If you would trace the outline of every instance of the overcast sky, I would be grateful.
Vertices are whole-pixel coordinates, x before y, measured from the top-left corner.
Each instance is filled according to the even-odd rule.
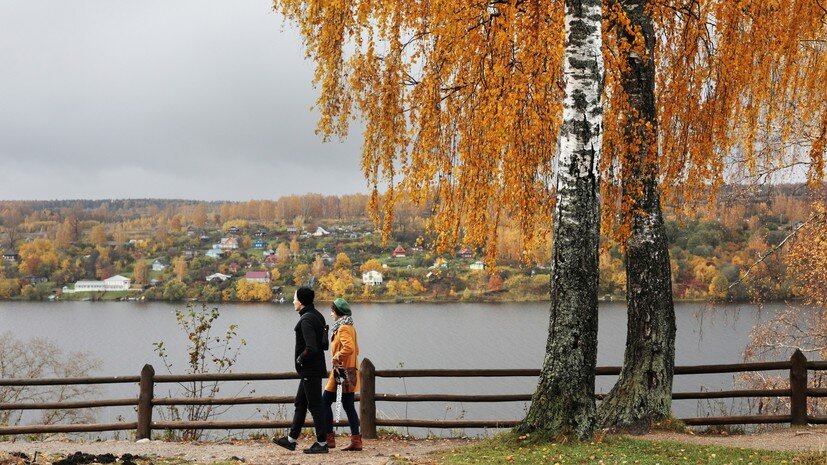
[[[176,198],[218,200],[245,200],[315,192],[330,194],[365,192],[367,187],[359,168],[360,129],[355,127],[348,141],[323,143],[314,132],[318,114],[310,110],[318,93],[310,84],[314,65],[306,59],[297,31],[271,10],[270,0],[77,0],[0,0],[0,199],[141,198]]]

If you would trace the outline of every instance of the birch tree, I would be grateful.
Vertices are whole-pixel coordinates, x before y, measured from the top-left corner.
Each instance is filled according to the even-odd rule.
[[[670,414],[675,328],[668,269],[668,258],[659,197],[684,211],[712,198],[726,179],[747,185],[766,181],[779,174],[806,174],[811,183],[823,180],[827,118],[827,56],[827,10],[819,0],[679,0],[675,1],[611,0],[603,4],[607,11],[607,82],[607,137],[603,191],[609,199],[620,199],[620,216],[608,208],[603,217],[604,231],[610,231],[626,248],[628,320],[627,342],[623,370],[617,384],[600,405],[602,425],[641,431]]]
[[[627,336],[623,367],[617,382],[600,404],[600,424],[644,433],[655,422],[671,415],[672,383],[674,368],[676,327],[668,246],[660,201],[657,106],[655,96],[655,33],[648,0],[611,0],[609,4],[609,16],[615,33],[611,48],[617,51],[618,65],[614,111],[621,143],[615,148],[624,152],[612,158],[623,160],[620,176],[622,207],[627,219],[628,234],[624,231],[620,238],[625,246],[627,309]]]
[[[602,96],[603,74],[602,37],[602,13],[600,0],[566,0],[565,21],[566,44],[563,67],[565,91],[558,158],[552,263],[551,313],[545,357],[538,384],[527,416],[517,430],[521,432],[540,432],[545,436],[574,435],[582,439],[591,437],[594,429],[596,404],[594,395],[598,321],[597,304],[600,226],[599,169],[602,140]]]
[[[319,131],[324,137],[347,136],[350,121],[357,116],[365,122],[362,168],[372,190],[369,209],[389,234],[397,200],[406,197],[434,208],[427,224],[439,252],[462,246],[483,249],[489,263],[497,256],[497,237],[506,222],[518,231],[524,258],[539,247],[552,227],[555,202],[554,161],[560,155],[556,139],[563,124],[565,17],[566,1],[535,2],[494,0],[480,2],[275,0],[276,9],[297,24],[316,68],[314,83],[318,88]],[[710,195],[736,170],[757,178],[769,167],[804,166],[812,180],[823,176],[827,115],[824,106],[827,62],[824,58],[824,9],[817,0],[669,0],[663,1],[609,0],[604,3],[605,114],[600,163],[603,231],[625,246],[627,266],[635,274],[626,278],[631,311],[625,372],[603,411],[605,425],[645,426],[668,414],[674,349],[674,321],[659,202],[688,207]]]

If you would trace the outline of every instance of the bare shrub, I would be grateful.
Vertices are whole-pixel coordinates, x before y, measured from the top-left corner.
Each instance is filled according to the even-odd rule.
[[[827,360],[827,271],[827,208],[822,204],[814,204],[812,218],[797,230],[795,240],[790,247],[785,258],[791,275],[795,282],[794,290],[803,300],[790,305],[767,322],[755,327],[750,336],[750,342],[745,351],[745,360],[750,361],[777,360],[788,359],[795,350],[801,350],[809,360]],[[751,388],[770,389],[789,389],[789,374],[777,375],[762,373],[746,373],[740,376],[740,383]],[[790,399],[785,397],[755,399],[753,409],[762,414],[787,414],[790,410]],[[810,415],[827,415],[827,398],[816,398],[808,397],[808,410]],[[827,387],[827,371],[809,371],[809,386],[818,388]]]
[[[86,377],[100,366],[100,362],[87,353],[77,352],[66,354],[52,341],[42,338],[33,338],[25,341],[17,339],[11,332],[0,333],[0,378],[49,378]],[[99,392],[95,386],[85,385],[59,385],[57,386],[0,386],[0,403],[37,403],[70,401],[89,397]],[[40,418],[32,421],[40,424],[75,423],[94,422],[94,411],[90,409],[64,409],[62,410],[40,410]],[[0,410],[0,425],[10,426],[19,425],[24,418],[24,410]]]
[[[242,348],[247,342],[243,339],[237,340],[236,325],[230,325],[225,333],[221,336],[212,335],[213,324],[221,314],[217,307],[208,308],[206,304],[196,304],[190,303],[184,309],[176,308],[175,312],[176,322],[187,337],[187,353],[185,374],[230,373]],[[159,412],[162,418],[167,418],[173,421],[207,421],[229,410],[232,406],[198,405],[186,405],[181,407],[171,406]],[[216,381],[210,382],[195,381],[183,383],[177,383],[185,398],[214,398],[219,392],[223,383]],[[204,435],[203,430],[190,430],[178,432],[168,431],[167,438],[177,440],[199,440]],[[173,372],[173,363],[168,354],[166,344],[162,341],[153,344],[167,371],[171,374],[182,374]],[[236,395],[246,390],[246,383]]]

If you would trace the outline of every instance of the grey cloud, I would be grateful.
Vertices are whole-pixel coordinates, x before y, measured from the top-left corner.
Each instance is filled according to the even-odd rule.
[[[312,64],[304,60],[299,34],[270,9],[270,1],[141,1],[88,0],[81,2],[17,0],[0,2],[0,113],[1,199],[163,197],[217,199],[273,198],[290,193],[320,192],[337,194],[366,191],[359,167],[359,127],[345,143],[323,143],[314,133],[317,115],[309,110],[318,93],[311,88]]]

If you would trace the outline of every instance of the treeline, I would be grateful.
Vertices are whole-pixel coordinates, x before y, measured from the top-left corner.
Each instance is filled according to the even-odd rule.
[[[102,222],[125,221],[146,217],[163,216],[170,219],[178,215],[183,223],[203,226],[209,223],[218,224],[235,219],[244,219],[254,221],[291,221],[296,217],[324,219],[336,219],[357,218],[365,215],[369,197],[363,194],[357,194],[337,196],[316,194],[284,196],[276,200],[251,200],[242,202],[202,201],[167,199],[118,199],[84,200],[18,201],[0,201],[3,225],[23,221],[30,223],[49,221],[60,221],[72,215],[80,220],[89,220]]]
[[[363,296],[433,296],[443,293],[460,298],[545,299],[550,247],[548,240],[535,243],[530,251],[522,244],[519,231],[506,220],[500,228],[495,270],[469,270],[469,263],[482,258],[475,249],[462,261],[452,260],[463,244],[443,255],[451,264],[445,272],[433,268],[438,256],[428,251],[427,219],[430,207],[399,203],[391,240],[382,245],[367,214],[368,195],[327,196],[311,194],[286,196],[275,200],[254,200],[243,202],[212,202],[149,199],[0,202],[0,239],[4,251],[18,255],[16,262],[4,260],[0,273],[0,299],[27,294],[41,299],[50,288],[59,287],[81,279],[102,279],[117,274],[133,277],[136,266],[143,271],[155,258],[170,265],[168,271],[158,276],[163,281],[178,281],[176,295],[199,295],[178,289],[182,283],[193,287],[211,273],[225,272],[235,263],[245,269],[270,269],[273,284],[291,286],[306,266],[319,268],[312,274],[317,280],[327,275],[318,257],[345,251],[353,262],[352,288],[341,278],[336,287]],[[673,293],[676,299],[773,300],[796,298],[795,276],[788,276],[783,250],[753,267],[759,257],[778,244],[810,216],[812,203],[818,194],[802,185],[773,185],[742,191],[735,187],[723,188],[717,201],[679,209],[667,209],[666,224],[672,262]],[[624,298],[626,281],[622,249],[604,236],[601,258],[600,292],[604,298]],[[387,281],[383,287],[361,292],[360,265],[373,259],[382,259]],[[239,228],[240,250],[218,261],[202,257],[212,243],[227,235],[231,228]],[[389,260],[392,249],[400,243],[407,249],[423,244],[425,251],[411,254],[405,262]],[[265,239],[267,248],[282,250],[278,263],[266,263],[262,250],[252,250],[255,239]],[[315,238],[308,236],[320,226],[340,230],[332,237]],[[307,231],[300,247],[295,239],[302,231]],[[749,270],[749,281],[733,286]],[[49,280],[32,288],[28,280]],[[293,248],[289,261],[283,255]]]

